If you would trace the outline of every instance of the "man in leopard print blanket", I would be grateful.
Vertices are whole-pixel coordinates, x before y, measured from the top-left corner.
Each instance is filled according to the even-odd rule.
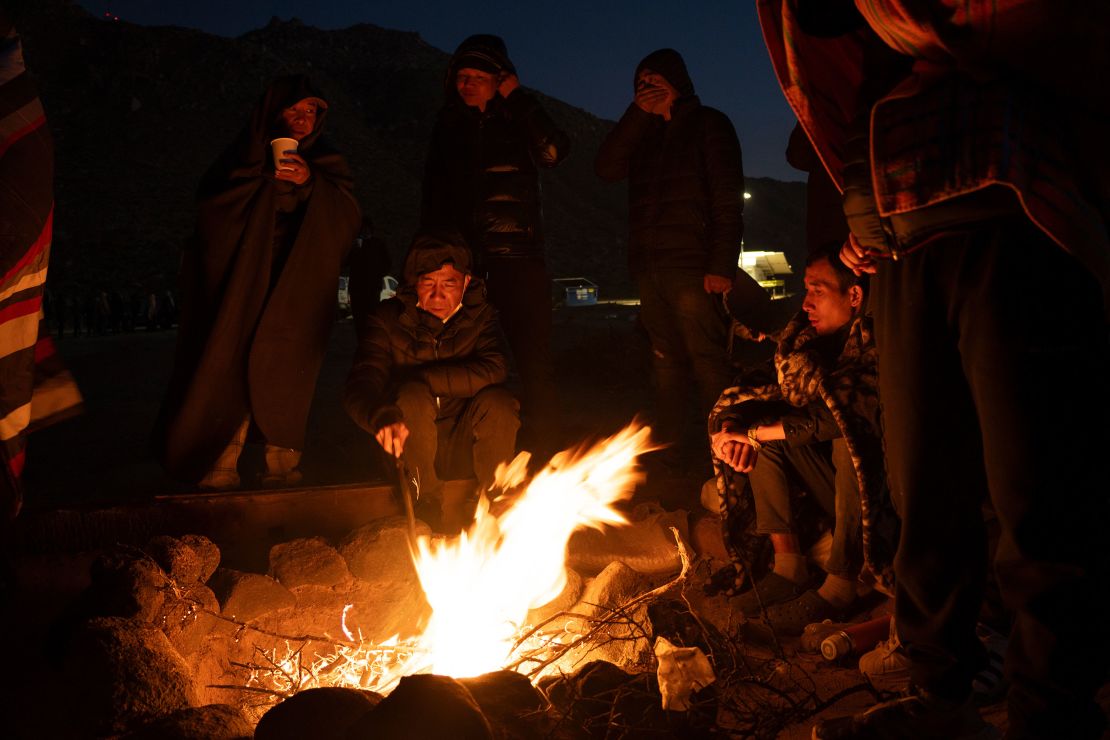
[[[844,617],[856,598],[858,580],[863,569],[881,588],[890,586],[898,526],[885,477],[879,407],[876,356],[870,318],[863,313],[866,282],[841,264],[837,245],[813,252],[806,265],[804,307],[781,332],[775,358],[777,383],[733,386],[724,392],[708,418],[726,543],[733,560],[730,571],[714,580],[720,591],[736,596],[739,607],[750,617],[767,608],[767,617],[781,634],[798,634],[811,622]],[[826,578],[819,588],[807,590],[810,575],[799,537],[799,488],[816,500],[835,520]],[[774,569],[758,581],[753,589],[741,593],[763,540],[759,535],[769,535],[774,551]]]

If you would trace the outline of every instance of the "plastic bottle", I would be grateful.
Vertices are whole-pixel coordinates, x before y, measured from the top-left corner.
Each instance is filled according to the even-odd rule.
[[[806,652],[820,652],[820,645],[825,639],[842,630],[849,625],[839,622],[834,622],[830,619],[825,619],[824,621],[807,625],[804,629],[800,639],[799,649]]]
[[[882,640],[889,636],[891,616],[886,615],[870,621],[846,626],[830,635],[821,642],[820,651],[825,659],[831,661],[839,660],[850,655],[859,655],[872,649]]]

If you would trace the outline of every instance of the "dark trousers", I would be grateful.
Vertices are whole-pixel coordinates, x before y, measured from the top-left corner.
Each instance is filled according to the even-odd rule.
[[[488,259],[485,263],[488,299],[499,311],[499,320],[509,345],[515,365],[521,379],[524,428],[522,435],[529,451],[556,452],[565,441],[562,437],[561,411],[550,352],[552,317],[551,282],[542,259]]]
[[[641,304],[640,319],[650,338],[656,391],[656,436],[660,441],[673,444],[679,441],[689,413],[688,402],[692,379],[696,382],[698,393],[698,418],[704,421],[723,390],[731,384],[731,373],[727,355],[729,325],[719,296],[706,293],[703,286],[704,275],[693,271],[651,270],[637,276]]]
[[[858,576],[863,562],[860,506],[858,482],[846,443],[841,437],[835,440],[794,447],[782,441],[765,443],[760,451],[754,468],[749,475],[756,511],[756,531],[761,534],[797,533],[793,503],[794,491],[800,487],[810,493],[821,506],[835,518],[832,547],[825,569],[829,574],[850,578]]]
[[[397,405],[402,411],[410,435],[405,445],[405,456],[408,466],[419,475],[421,493],[433,496],[442,489],[442,479],[466,478],[473,474],[477,479],[481,490],[487,490],[492,483],[497,465],[512,459],[519,422],[517,401],[506,389],[496,386],[486,387],[472,398],[451,405],[457,408],[457,413],[443,414],[426,384],[419,382],[409,382],[398,388]]]
[[[1002,531],[994,563],[1003,599],[1017,613],[1005,666],[1011,680],[1010,719],[1013,736],[1096,737],[1103,718],[1092,698],[1106,677],[1108,664],[1108,487],[1102,465],[1110,448],[1110,357],[1100,289],[1089,272],[1022,218],[987,223],[980,230],[943,236],[896,262],[882,263],[873,291],[888,470],[903,523],[897,561],[896,619],[899,633],[915,661],[916,682],[950,699],[966,697],[983,652],[973,632],[983,596],[989,550],[980,505],[989,493]]]

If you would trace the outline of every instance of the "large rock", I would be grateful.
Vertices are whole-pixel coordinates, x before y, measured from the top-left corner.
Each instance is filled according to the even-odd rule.
[[[249,740],[254,737],[254,731],[249,720],[238,708],[225,704],[213,704],[204,706],[179,710],[155,721],[134,732],[124,735],[120,740]]]
[[[652,588],[653,582],[651,577],[638,572],[619,562],[614,562],[586,585],[579,602],[571,611],[584,616],[568,619],[566,625],[568,632],[584,635],[596,626],[601,627],[591,640],[571,650],[559,661],[559,665],[574,666],[588,660],[606,660],[624,668],[639,670],[653,662],[651,645],[646,636],[652,633],[646,605],[641,604],[623,613],[614,615],[612,610],[622,607]]]
[[[610,610],[624,605],[651,589],[654,583],[652,578],[620,562],[613,562],[594,578],[588,581],[577,605],[572,608],[575,613],[593,617],[606,615]]]
[[[161,567],[167,574],[183,587],[188,587],[197,582],[203,583],[210,577],[219,561],[219,552],[215,544],[203,536],[191,535],[181,538],[158,536],[153,538],[147,543],[146,551]]]
[[[207,636],[219,626],[227,624],[213,614],[219,614],[220,608],[217,598],[211,589],[197,581],[193,581],[191,585],[168,593],[155,624],[160,625],[174,647],[183,656],[188,656],[199,651]]]
[[[316,537],[296,540],[276,545],[270,550],[270,575],[287,588],[293,589],[302,586],[321,586],[328,587],[345,586],[350,583],[352,576],[342,556],[323,538]]]
[[[219,548],[213,541],[203,535],[189,534],[179,538],[180,542],[192,548],[199,558],[200,566],[199,581],[205,583],[209,580],[219,566],[221,555]]]
[[[373,692],[341,687],[329,687],[302,691],[271,708],[260,720],[255,730],[255,740],[302,740],[307,737],[316,740],[343,740],[349,727],[381,702],[383,697]]]
[[[690,538],[693,549],[699,556],[723,562],[729,562],[731,558],[726,548],[723,535],[723,524],[719,515],[704,512],[694,516],[690,534]]]
[[[219,687],[231,685],[243,685],[247,678],[246,672],[231,665],[232,648],[236,643],[234,633],[223,631],[207,635],[196,652],[183,656],[189,668],[197,690],[200,704],[215,704],[231,702],[241,698],[242,693]]]
[[[580,529],[572,535],[568,544],[567,565],[585,575],[597,574],[612,562],[620,562],[637,571],[648,574],[677,573],[682,566],[671,527],[676,528],[683,540],[687,539],[687,513],[683,511],[667,512],[656,507],[648,508],[641,507],[633,515],[633,521],[627,526],[607,527],[602,530]]]
[[[403,517],[390,517],[370,523],[349,533],[340,544],[339,551],[353,574],[360,579],[371,582],[413,583],[417,578],[410,550],[408,520]],[[431,531],[426,524],[417,521],[417,535],[430,536]]]
[[[374,522],[351,532],[340,544],[339,551],[357,579],[351,589],[351,602],[354,606],[347,618],[351,628],[361,630],[363,638],[379,641],[397,634],[410,635],[430,612],[413,563],[410,550],[407,520],[403,517],[392,517]],[[430,528],[417,521],[417,534],[430,535]]]
[[[513,671],[502,670],[471,678],[457,679],[471,694],[493,729],[496,738],[526,740],[530,738],[546,736],[546,717],[542,712],[549,705],[543,694],[524,676]]]
[[[224,615],[242,622],[248,622],[281,609],[295,606],[297,600],[288,590],[272,578],[263,575],[219,568],[211,580],[210,585],[220,604],[220,611]]]
[[[423,674],[403,677],[396,689],[373,710],[356,721],[347,731],[347,740],[439,740],[446,737],[455,740],[492,740],[493,734],[489,724],[475,700],[466,688],[455,679],[445,676]]]
[[[105,552],[94,560],[90,569],[91,585],[82,597],[84,609],[89,616],[132,618],[153,623],[159,616],[169,584],[166,574],[152,558],[132,548],[121,547]]]
[[[84,729],[83,734],[114,734],[136,728],[154,719],[198,704],[197,693],[186,663],[174,649],[162,631],[150,625],[134,620],[110,617],[90,620],[74,636],[69,654],[63,666],[60,686],[71,688],[69,696],[58,696],[59,708],[71,713],[74,723]]]
[[[548,603],[529,611],[524,622],[531,625],[542,625],[549,619],[562,612],[569,611],[578,601],[582,593],[584,585],[582,577],[574,570],[566,569],[566,583],[558,596]],[[561,629],[561,624],[550,624],[550,628]]]

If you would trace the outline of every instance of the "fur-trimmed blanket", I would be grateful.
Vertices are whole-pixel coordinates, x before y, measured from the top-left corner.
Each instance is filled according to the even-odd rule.
[[[846,442],[859,481],[865,566],[884,592],[893,588],[893,560],[898,541],[899,521],[893,509],[885,473],[878,391],[877,356],[870,317],[861,316],[852,321],[844,347],[832,369],[828,370],[811,344],[817,337],[804,312],[799,312],[781,333],[774,361],[779,382],[761,385],[737,386],[725,390],[709,416],[709,433],[719,432],[722,414],[736,411],[739,405],[755,401],[784,401],[798,408],[823,401],[834,418]],[[721,515],[724,522],[725,543],[732,559],[732,578],[714,578],[717,589],[731,596],[741,590],[760,547],[760,539],[754,533],[754,501],[745,476],[738,474],[714,458]]]

